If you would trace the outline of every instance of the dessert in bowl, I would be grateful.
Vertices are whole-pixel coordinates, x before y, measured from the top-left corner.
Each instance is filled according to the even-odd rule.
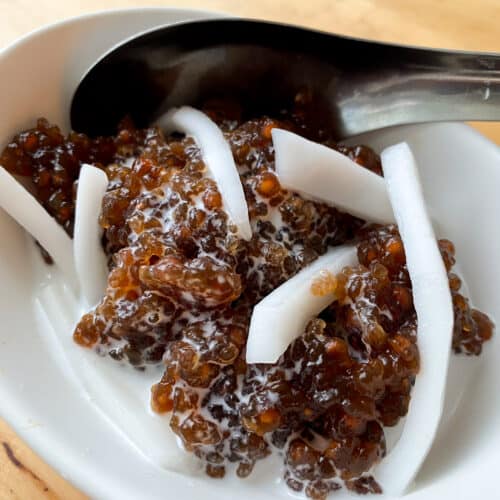
[[[492,185],[497,149],[465,126],[453,124],[414,126],[380,132],[359,140],[380,150],[403,141],[411,146],[423,183],[423,197],[410,148],[387,149],[381,158],[369,147],[338,145],[323,131],[309,130],[300,122],[300,95],[281,116],[255,116],[240,103],[210,102],[200,109],[174,109],[155,127],[138,131],[126,120],[114,137],[92,140],[77,134],[66,135],[45,121],[11,139],[15,132],[29,126],[35,116],[12,117],[1,162],[6,169],[31,181],[42,218],[48,211],[60,225],[36,224],[30,229],[56,262],[49,267],[32,244],[23,245],[13,221],[4,219],[14,236],[5,252],[36,264],[35,284],[18,279],[20,292],[36,298],[36,313],[18,321],[24,329],[37,322],[35,329],[50,346],[48,356],[68,384],[90,397],[92,403],[154,464],[194,476],[202,468],[211,476],[250,476],[241,487],[264,496],[271,486],[258,475],[284,480],[293,489],[319,499],[343,486],[358,492],[403,492],[424,459],[440,421],[447,368],[471,371],[478,363],[473,357],[449,357],[450,350],[479,355],[482,343],[491,337],[493,324],[462,297],[468,295],[476,307],[496,317],[492,277],[498,236],[488,222],[495,210],[496,197]],[[145,494],[156,495],[160,484],[171,485],[187,496],[189,484],[142,462],[130,475],[147,470],[157,475]],[[454,240],[461,275],[471,293],[461,290],[461,281],[451,269],[454,251],[452,243],[433,238],[431,217],[441,236]],[[448,387],[449,407],[462,409],[463,377],[458,387]],[[207,488],[214,495],[235,486],[226,479]],[[19,264],[3,271],[7,280],[28,271]],[[482,155],[485,167],[473,173],[467,160]],[[4,205],[22,224],[29,225],[9,200],[4,196]],[[57,121],[57,109],[42,108],[35,113]],[[99,434],[82,423],[94,443]],[[390,429],[401,422],[402,431],[391,436]],[[98,227],[104,230],[103,247],[99,242]],[[191,484],[205,484],[198,477]]]

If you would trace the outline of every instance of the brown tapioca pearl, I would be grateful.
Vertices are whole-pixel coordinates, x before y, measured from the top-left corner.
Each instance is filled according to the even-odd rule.
[[[348,344],[343,340],[339,338],[333,338],[327,342],[325,347],[326,353],[329,359],[336,362],[341,363],[345,363],[349,364],[350,360]]]
[[[220,209],[222,206],[222,200],[221,196],[219,192],[214,190],[208,190],[203,193],[202,198],[205,208],[209,210]]]
[[[301,439],[295,439],[290,444],[286,456],[286,464],[296,477],[301,480],[311,480],[315,479],[316,471],[316,466],[319,461],[320,453]]]
[[[457,292],[453,292],[452,295],[454,307],[454,315],[453,348],[455,352],[461,352],[471,355],[479,355],[482,350],[482,344],[491,338],[493,332],[494,326],[488,316],[477,310],[471,308],[468,300]]]
[[[455,247],[451,241],[444,239],[438,240],[439,249],[441,253],[444,263],[448,272],[452,268],[456,261],[455,258]]]
[[[410,361],[416,358],[417,354],[416,346],[412,343],[410,339],[402,335],[395,335],[389,339],[389,343],[391,348],[399,357],[405,361]]]
[[[32,132],[28,132],[20,135],[19,139],[19,143],[25,151],[29,153],[33,153],[39,146],[39,137],[36,133]]]
[[[220,479],[224,477],[225,475],[225,467],[223,466],[219,466],[211,464],[207,464],[205,469],[208,476],[209,476],[216,479]]]
[[[395,303],[402,312],[410,312],[413,308],[413,299],[410,288],[400,285],[395,285],[392,290],[392,296]]]
[[[70,178],[68,172],[60,166],[55,166],[52,172],[51,185],[56,188],[62,188],[69,185],[74,181]],[[68,197],[61,192],[60,195],[63,195],[65,198]]]
[[[382,264],[376,262],[371,264],[369,268],[369,272],[374,282],[374,286],[380,287],[384,284],[389,282],[389,276],[388,269]]]
[[[382,494],[382,489],[380,486],[372,476],[364,476],[358,479],[350,480],[346,481],[345,486],[350,490],[358,494]]]
[[[403,244],[400,238],[391,238],[386,242],[385,247],[385,251],[390,255],[392,259],[396,260],[403,261],[404,255],[404,249]]]
[[[304,488],[304,483],[292,477],[286,476],[285,477],[285,481],[288,487],[292,490],[297,492],[301,492]]]
[[[319,460],[319,467],[320,477],[324,479],[331,479],[337,476],[337,472],[334,464],[332,460],[327,457],[322,453]]]
[[[180,368],[179,374],[182,379],[192,387],[207,388],[209,387],[212,381],[216,378],[220,371],[220,366],[210,363],[204,363],[198,365],[194,368],[184,369]]]
[[[157,413],[166,413],[172,411],[173,407],[173,389],[170,383],[161,381],[157,384],[153,385],[151,389],[151,406],[153,410]]]
[[[176,256],[167,256],[154,265],[141,267],[139,271],[139,278],[145,286],[167,296],[174,295],[178,300],[191,304],[197,304],[207,307],[219,306],[233,301],[240,295],[242,290],[240,277],[227,265],[219,263],[207,256],[189,260]]]
[[[377,358],[371,359],[366,363],[361,364],[353,373],[353,379],[357,387],[361,393],[375,394],[384,387],[384,364]]]
[[[230,455],[228,456],[228,460],[234,462],[239,462],[244,464],[240,473],[244,473],[248,472],[250,466],[252,468],[256,461],[267,457],[270,453],[267,443],[260,437],[255,434],[247,432],[243,429],[236,427],[234,434],[228,433],[227,437],[229,444]]]
[[[250,209],[249,214],[251,219],[257,219],[257,218],[266,216],[268,213],[268,209],[267,205],[263,202],[258,202],[260,203],[257,203]],[[260,229],[258,233],[262,232]]]
[[[233,155],[237,164],[241,164],[245,162],[245,160],[250,152],[251,151],[251,147],[250,145],[245,143],[238,147],[233,147]]]
[[[492,337],[494,325],[493,323],[487,315],[476,309],[472,309],[471,314],[473,319],[476,323],[478,331],[479,338],[483,341],[490,340]]]
[[[346,436],[358,436],[364,433],[366,429],[366,421],[362,418],[351,415],[347,414],[342,415],[338,422],[338,431],[341,435]]]
[[[377,413],[375,400],[369,396],[364,395],[356,392],[353,392],[349,397],[343,400],[342,403],[343,410],[350,415],[356,418],[360,419],[369,420],[373,418]]]
[[[304,419],[308,421],[313,419],[313,418],[315,414],[314,410],[310,408],[304,408],[303,413]]]
[[[142,213],[138,213],[129,218],[130,219],[126,222],[130,230],[134,233],[139,234],[143,232],[145,228],[145,217]]]
[[[213,361],[214,361],[223,365],[228,365],[233,363],[240,353],[240,349],[235,344],[229,343],[228,344],[224,344],[219,348],[217,348],[213,357]]]
[[[239,347],[243,347],[246,341],[246,339],[247,333],[245,328],[232,325],[231,326],[229,330],[229,337],[234,344]]]
[[[364,342],[372,348],[374,349],[381,350],[385,346],[388,339],[388,336],[383,327],[379,323],[375,323],[366,328],[366,329],[362,336]]]
[[[165,360],[168,368],[175,367],[177,373],[180,369],[188,371],[196,368],[199,364],[199,355],[194,345],[193,347],[190,343],[183,340],[177,340],[169,344],[165,356]]]
[[[358,257],[361,264],[367,266],[373,262],[378,262],[386,267],[392,280],[395,278],[399,281],[407,282],[408,278],[405,263],[405,258],[404,249],[398,232],[396,226],[391,225],[383,227],[370,226],[361,233],[362,240],[358,247]]]
[[[162,257],[168,255],[175,255],[177,252],[170,242],[166,242],[163,238],[162,235],[155,232],[145,232],[139,235],[137,242],[138,244],[134,248],[133,252],[134,258],[138,260],[143,264],[149,264],[152,256]]]
[[[315,480],[308,484],[305,491],[307,497],[311,498],[314,500],[322,500],[326,499],[329,493],[337,490],[341,488],[341,485],[334,481]]]
[[[205,221],[206,217],[206,213],[205,212],[201,210],[196,208],[193,208],[189,210],[188,221],[189,225],[194,229],[198,229],[202,226]]]
[[[279,123],[273,120],[272,120],[267,119],[264,123],[261,129],[261,134],[264,139],[270,141],[272,138],[272,132],[273,128],[275,128],[279,127]]]
[[[117,142],[122,145],[128,144],[133,142],[134,140],[134,135],[131,129],[123,128],[118,132],[117,138]],[[120,125],[124,128],[127,124],[123,122]]]
[[[460,289],[462,284],[462,280],[455,274],[453,273],[449,273],[449,278],[450,290],[453,292],[458,292]]]
[[[198,445],[213,445],[221,441],[221,437],[216,424],[207,420],[200,415],[192,412],[189,416],[185,417],[179,427],[179,434],[185,444],[190,446],[190,447]]]
[[[343,287],[345,290],[345,294],[351,297],[355,297],[359,295],[364,284],[363,276],[367,274],[368,269],[362,266],[353,266],[351,267],[347,267],[342,270],[337,277],[338,281],[338,288]]]
[[[133,197],[132,193],[126,189],[118,188],[106,193],[103,199],[101,219],[101,225],[106,229],[114,225],[123,225],[125,218],[125,213]]]
[[[345,438],[340,441],[333,441],[323,454],[333,461],[336,467],[341,473],[341,477],[345,480],[355,478],[366,471],[380,459],[381,445],[382,444],[368,441],[362,437],[349,437]]]
[[[349,414],[344,411],[343,405],[333,405],[318,418],[317,418],[313,424],[315,431],[325,438],[334,439],[342,439],[348,437],[362,435],[366,430],[366,419]]]
[[[379,175],[382,175],[382,170],[380,158],[372,149],[364,145],[360,145],[352,147],[348,147],[344,145],[338,145],[333,147],[350,158],[359,165]]]
[[[18,175],[27,176],[32,175],[33,169],[30,157],[15,143],[11,143],[6,146],[0,157],[1,164],[8,170],[14,174]]]
[[[260,436],[262,436],[269,432],[273,431],[279,427],[282,419],[280,412],[273,408],[271,408],[253,416],[243,417],[242,421],[246,429]]]
[[[322,271],[319,275],[313,282],[311,286],[311,291],[313,295],[318,296],[323,296],[330,293],[335,293],[338,286],[338,282],[336,277],[327,271]]]
[[[194,390],[188,387],[184,383],[176,384],[173,400],[174,402],[173,415],[180,415],[194,410],[198,408],[200,404],[200,398],[198,393]],[[174,377],[174,384],[178,381],[178,377]],[[168,367],[166,372],[168,374]]]
[[[236,471],[237,476],[241,478],[245,478],[249,476],[252,472],[254,467],[254,463],[248,463],[242,462],[238,464]]]
[[[94,346],[99,340],[100,332],[96,325],[95,320],[92,314],[86,314],[80,321],[75,330],[73,334],[73,338],[75,342],[84,347],[90,348]]]
[[[385,426],[394,426],[399,422],[400,418],[405,416],[407,414],[410,400],[409,394],[405,392],[402,393],[398,392],[387,392],[382,399],[377,402],[377,407],[379,411],[379,416],[381,423]]]
[[[52,182],[52,177],[49,169],[45,167],[40,167],[37,172],[33,173],[33,181],[37,187],[39,192],[44,189],[50,189]],[[74,193],[72,190],[72,199],[74,199]],[[51,195],[46,195],[45,199],[49,199],[47,198]]]
[[[217,452],[211,452],[206,454],[205,459],[208,463],[217,465],[219,464],[223,464],[224,462],[224,456]]]
[[[277,194],[278,194],[281,188],[278,180],[275,174],[269,171],[266,171],[257,176],[256,183],[256,189],[258,193],[267,198],[271,198]]]
[[[55,216],[59,223],[63,224],[67,221],[72,217],[74,211],[74,207],[72,203],[68,201],[65,195],[59,189],[51,195],[47,201],[47,205],[49,212]]]

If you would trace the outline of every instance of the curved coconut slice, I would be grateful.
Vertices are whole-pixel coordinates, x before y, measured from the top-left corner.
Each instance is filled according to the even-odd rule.
[[[102,201],[108,185],[108,179],[104,171],[91,165],[83,164],[79,175],[75,214],[74,243],[74,255],[76,271],[79,281],[82,294],[88,306],[94,306],[99,302],[106,288],[108,272],[106,258],[101,242],[102,230],[98,221],[101,210]]]
[[[306,198],[332,205],[351,214],[370,221],[384,224],[394,222],[394,216],[387,192],[386,185],[382,177],[360,166],[346,156],[328,147],[308,140],[298,135],[285,130],[273,129],[272,134],[275,156],[276,172],[283,187],[296,192]]]
[[[230,147],[218,126],[205,114],[187,105],[180,108],[174,108],[161,117],[158,122],[159,126],[167,132],[181,132],[192,137],[200,148],[204,162],[216,182],[228,214],[233,223],[237,226],[239,236],[246,240],[251,240],[252,232],[249,220],[248,209],[243,189]]]
[[[54,260],[56,264],[63,272],[73,287],[77,285],[76,273],[74,264],[72,240],[58,223],[44,208],[29,191],[24,188],[19,182],[2,167],[0,167],[0,206],[42,245]]]
[[[447,274],[426,209],[415,161],[410,149],[405,142],[388,148],[382,152],[382,164],[389,194],[405,250],[408,269],[412,284],[413,296],[418,322],[417,332],[421,363],[421,368],[413,389],[408,413],[400,439],[392,450],[376,469],[375,475],[386,493],[400,495],[405,491],[415,477],[431,447],[442,415],[451,345],[454,318],[452,301]]]
[[[356,246],[340,246],[332,249],[305,268],[293,277],[277,288],[254,307],[250,325],[246,356],[247,363],[275,363],[293,341],[303,334],[309,321],[315,317],[332,302],[336,299],[335,294],[331,293],[320,295],[313,294],[311,288],[315,280],[320,277],[322,272],[326,272],[336,275],[346,266],[354,265],[358,263]]]

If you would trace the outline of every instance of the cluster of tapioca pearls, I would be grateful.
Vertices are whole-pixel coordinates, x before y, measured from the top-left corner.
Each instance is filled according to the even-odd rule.
[[[0,164],[13,174],[28,177],[32,180],[35,191],[35,195],[51,215],[71,234],[73,229],[74,205],[74,182],[78,178],[81,164],[90,163],[102,167],[112,162],[119,147],[120,143],[112,138],[91,139],[82,134],[72,132],[65,138],[57,126],[51,125],[46,119],[39,119],[35,127],[18,134],[6,146],[0,156]]]

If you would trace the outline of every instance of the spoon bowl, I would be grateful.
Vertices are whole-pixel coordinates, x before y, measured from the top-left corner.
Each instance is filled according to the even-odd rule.
[[[71,122],[74,129],[94,136],[114,133],[118,122],[128,113],[139,127],[148,125],[170,107],[188,104],[195,106],[215,97],[234,98],[256,113],[274,113],[298,99],[302,101],[306,123],[314,128],[333,130],[338,139],[393,125],[431,121],[468,120],[500,120],[500,55],[426,49],[386,44],[345,37],[277,23],[236,19],[217,19],[181,23],[155,29],[135,37],[116,47],[95,64],[82,80],[74,95],[71,108]]]

